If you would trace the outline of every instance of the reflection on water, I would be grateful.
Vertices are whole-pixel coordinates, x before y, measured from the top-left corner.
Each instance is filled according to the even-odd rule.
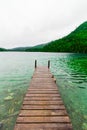
[[[47,65],[47,61],[50,60],[51,62],[51,70],[57,79],[57,83],[59,87],[59,90],[63,99],[64,103],[71,118],[71,120],[73,124],[74,130],[87,130],[87,102],[87,68],[86,70],[87,64],[87,55],[83,54],[79,54],[53,53],[17,53],[19,52],[13,53],[14,52],[10,53],[0,53],[0,120],[3,124],[3,126],[0,130],[13,130],[14,124],[23,100],[23,98],[29,85],[34,69],[34,60],[37,59],[38,63],[38,65]]]

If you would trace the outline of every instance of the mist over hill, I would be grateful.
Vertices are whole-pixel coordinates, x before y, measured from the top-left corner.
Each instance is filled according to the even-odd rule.
[[[87,53],[87,21],[83,23],[72,32],[68,35],[60,39],[49,42],[49,43],[37,45],[32,47],[20,47],[9,49],[0,48],[0,51],[18,51],[33,52],[65,52],[80,53]]]

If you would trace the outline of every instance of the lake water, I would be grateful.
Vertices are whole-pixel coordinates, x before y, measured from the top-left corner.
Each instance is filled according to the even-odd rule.
[[[14,125],[22,103],[25,94],[29,85],[34,69],[34,62],[36,58],[38,62],[38,65],[43,65],[47,66],[47,63],[49,59],[51,62],[51,71],[54,75],[56,77],[58,86],[63,100],[68,112],[72,122],[74,130],[87,130],[87,54],[77,54],[57,53],[43,53],[17,52],[0,52],[0,120],[3,124],[3,126],[0,130],[13,130]]]

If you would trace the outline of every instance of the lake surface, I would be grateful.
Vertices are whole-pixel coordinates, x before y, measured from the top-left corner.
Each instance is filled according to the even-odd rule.
[[[38,65],[43,65],[47,66],[47,63],[49,59],[51,62],[51,72],[55,75],[59,89],[60,92],[63,100],[68,112],[72,122],[74,130],[87,130],[87,54],[78,54],[58,53],[44,53],[16,52],[0,52],[0,122],[2,122],[3,126],[0,130],[13,130],[14,125],[22,103],[25,94],[29,86],[30,81],[34,71],[34,62],[36,58],[38,62]]]

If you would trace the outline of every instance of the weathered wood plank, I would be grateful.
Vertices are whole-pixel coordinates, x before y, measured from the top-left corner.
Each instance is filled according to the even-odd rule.
[[[46,124],[42,123],[38,123],[38,124],[33,123],[31,124],[16,124],[15,129],[16,130],[72,130],[72,125],[69,123],[65,124],[67,123],[44,123]]]
[[[58,90],[53,90],[55,91],[51,90],[46,91],[48,90],[41,90],[37,89],[39,90],[28,90],[27,93],[58,93]]]
[[[64,110],[65,108],[65,106],[63,105],[24,105],[23,104],[22,109],[28,110],[32,109],[30,110],[36,110],[34,109],[41,110],[46,109],[47,110],[52,109],[56,110],[54,109],[59,110]]]
[[[60,94],[55,94],[51,93],[53,94],[49,93],[43,94],[45,93],[39,94],[30,94],[32,93],[24,95],[27,97],[31,96],[35,97],[33,96],[39,97],[37,96],[42,97],[60,97]]]
[[[61,116],[59,115],[63,116],[67,115],[67,114],[66,110],[29,110],[31,111],[25,110],[21,110],[19,116],[30,116],[28,117],[33,116]]]
[[[24,100],[23,105],[63,105],[63,101],[25,101]]]
[[[63,100],[59,97],[26,97],[25,96],[24,101],[61,101]]]
[[[54,87],[56,86],[51,87],[46,85],[44,86],[38,85],[40,86],[32,86],[32,89],[36,89],[36,88],[41,90],[41,88],[44,89],[58,89]],[[30,88],[31,90],[31,87]]]
[[[38,84],[34,83],[31,83],[29,88],[33,88],[31,89],[35,88],[39,88],[37,87],[41,88],[45,89],[43,88],[48,89],[54,89],[52,88],[57,89],[58,89],[56,85],[57,84],[51,83],[52,84],[48,83],[42,83]]]
[[[58,90],[53,91],[51,90],[52,91],[48,90],[31,90],[26,92],[28,93],[26,94],[59,94],[60,95]]]
[[[58,123],[56,122],[61,123],[70,123],[70,121],[68,116],[57,116],[51,117],[53,116],[45,117],[47,116],[43,117],[39,116],[40,117],[18,117],[17,119],[17,123],[33,123],[31,122],[36,123]]]
[[[41,91],[45,92],[43,91],[48,92],[46,91],[53,92],[57,92],[58,94],[58,89],[50,89],[52,88],[48,89],[43,89],[45,88],[41,89],[31,89],[31,88],[26,92],[33,92],[31,91],[40,92],[38,91],[42,92]]]

